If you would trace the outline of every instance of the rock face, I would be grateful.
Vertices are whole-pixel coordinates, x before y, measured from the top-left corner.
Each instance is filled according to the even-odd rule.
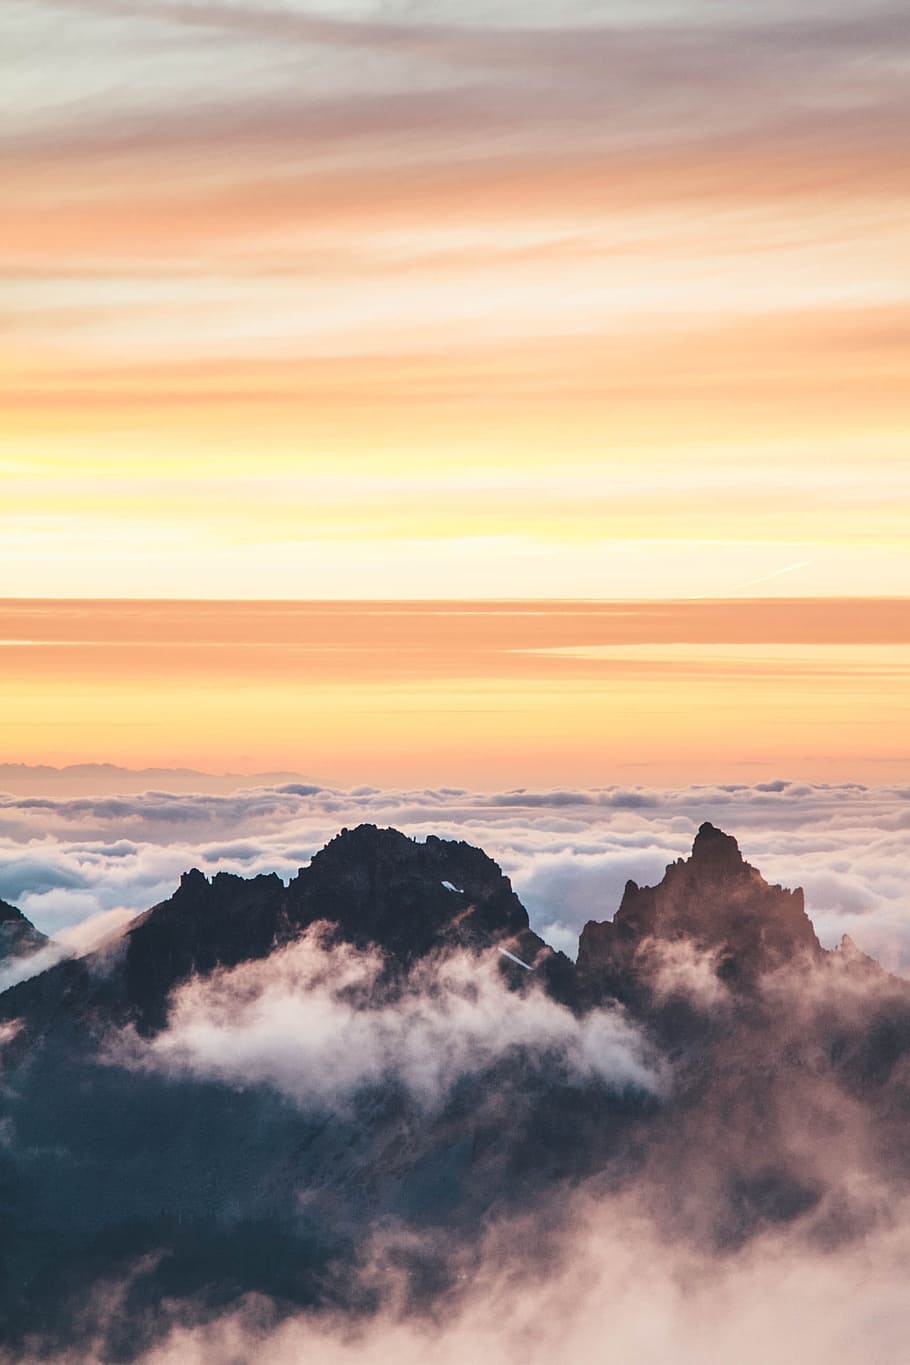
[[[134,1020],[143,1033],[164,1027],[172,989],[192,976],[262,958],[318,921],[328,923],[337,938],[359,947],[377,947],[402,971],[429,954],[461,947],[475,952],[501,946],[535,969],[535,978],[560,1002],[583,1007],[612,998],[643,1009],[650,966],[643,951],[650,945],[683,942],[713,955],[717,973],[726,983],[746,987],[768,970],[804,956],[815,960],[823,954],[805,909],[802,892],[769,885],[742,857],[735,839],[706,823],[699,828],[690,858],[672,863],[656,888],[629,883],[613,921],[589,922],[581,935],[577,965],[550,948],[530,927],[527,913],[499,866],[476,846],[431,836],[419,843],[397,831],[366,824],[336,835],[287,886],[274,874],[247,879],[222,872],[209,879],[197,868],[185,873],[174,895],[139,917],[125,933],[118,949],[67,962],[0,998],[0,1017],[42,1015],[41,999],[56,1019],[55,995],[61,988],[101,1019]],[[21,954],[47,942],[16,909],[0,909],[0,931]],[[519,983],[524,971],[503,956],[502,971]]]
[[[0,899],[0,964],[11,959],[30,955],[48,944],[46,936],[36,929],[20,910]]]
[[[292,923],[303,926],[321,918],[336,924],[342,937],[360,946],[376,944],[406,964],[438,948],[456,944],[484,946],[501,937],[521,937],[530,933],[527,913],[498,866],[482,851],[463,842],[447,841],[432,836],[420,844],[395,830],[363,825],[340,833],[299,874],[288,888],[288,907]],[[542,940],[537,939],[533,950],[543,948]]]
[[[579,977],[590,995],[628,997],[642,976],[643,958],[649,945],[687,941],[698,952],[713,954],[719,976],[730,984],[754,982],[761,974],[802,957],[816,961],[823,953],[805,909],[802,890],[792,891],[768,884],[757,870],[744,860],[735,839],[706,822],[699,828],[690,857],[668,865],[663,881],[655,887],[641,887],[629,880],[620,907],[612,921],[588,923],[581,934],[577,966]]]
[[[553,951],[529,926],[527,913],[498,865],[477,847],[432,836],[420,844],[395,830],[365,825],[339,833],[287,886],[274,874],[247,879],[222,872],[209,879],[195,867],[183,875],[174,895],[142,915],[125,932],[118,949],[107,948],[77,962],[69,961],[0,998],[0,1019],[18,1014],[45,1016],[40,999],[55,1018],[54,997],[58,988],[100,1020],[135,1021],[141,1032],[153,1032],[166,1022],[170,992],[183,980],[264,957],[318,921],[331,925],[336,938],[360,947],[377,947],[389,957],[390,967],[405,969],[427,954],[457,948],[479,951],[500,945],[531,966],[558,1000],[572,997],[575,967],[565,955]],[[502,973],[520,983],[524,970],[503,957]]]
[[[570,991],[574,970],[569,959],[553,950],[530,928],[527,912],[497,864],[480,849],[461,841],[447,841],[431,835],[421,844],[395,830],[365,825],[339,833],[298,875],[287,890],[288,922],[298,929],[323,919],[335,925],[339,937],[358,946],[377,946],[404,968],[430,953],[459,948],[480,951],[496,946],[504,947],[532,966],[558,999]],[[513,977],[516,969],[505,959],[502,969]]]
[[[336,938],[359,947],[379,947],[393,969],[405,970],[429,954],[459,948],[480,952],[500,946],[535,969],[535,978],[558,1001],[581,1009],[612,998],[640,1010],[648,1010],[649,947],[684,942],[711,956],[715,971],[726,984],[747,989],[766,972],[790,961],[818,959],[824,955],[805,910],[802,892],[769,885],[742,856],[735,839],[706,823],[698,831],[690,858],[672,863],[656,888],[627,883],[621,905],[611,921],[589,921],[581,935],[577,965],[548,946],[530,927],[527,913],[499,866],[476,846],[431,836],[419,843],[397,831],[366,824],[336,835],[287,886],[274,874],[247,879],[222,872],[209,879],[196,868],[184,874],[173,896],[139,917],[125,933],[117,950],[66,962],[0,998],[0,1017],[42,1016],[41,999],[52,1017],[60,1017],[54,999],[61,988],[103,1022],[132,1020],[146,1034],[165,1026],[170,994],[182,980],[264,957],[317,922],[327,922]],[[6,907],[0,928],[23,952],[46,942],[13,907]],[[500,969],[518,985],[526,973],[504,955]]]
[[[287,886],[276,876],[184,875],[175,893],[94,954],[65,961],[0,994],[0,1357],[38,1358],[35,1333],[54,1333],[58,1358],[83,1359],[85,1304],[108,1301],[110,1285],[125,1286],[123,1302],[103,1328],[104,1360],[135,1360],[181,1313],[205,1319],[258,1294],[273,1304],[356,1314],[372,1291],[362,1278],[364,1250],[396,1229],[395,1264],[415,1302],[435,1308],[456,1289],[481,1229],[520,1214],[530,1253],[571,1214],[573,1189],[632,1190],[666,1222],[665,1230],[709,1250],[734,1247],[769,1228],[816,1218],[815,1233],[827,1245],[869,1227],[851,1205],[854,1189],[910,1193],[910,986],[886,974],[847,941],[830,954],[820,948],[799,893],[768,885],[725,833],[703,824],[688,859],[672,863],[658,887],[628,885],[614,920],[584,927],[577,965],[542,943],[503,871],[477,847],[431,837],[419,843],[392,829],[366,825],[339,833]],[[327,1018],[323,1070],[335,1068],[346,1049],[375,1046],[383,1066],[344,1092],[344,1103],[311,1105],[273,1080],[299,1076],[313,1016],[292,1007],[232,1033],[246,984],[198,1037],[207,1048],[214,1027],[226,1058],[253,1045],[253,1071],[192,1070],[166,1050],[174,987],[225,968],[257,963],[240,981],[282,975],[272,955],[319,921],[336,941],[381,952],[386,966],[336,1014],[317,1001],[316,1035]],[[390,1009],[433,1025],[423,1064],[442,1075],[459,1050],[459,1018],[484,982],[493,984],[479,1027],[430,1109],[404,1085],[402,1034],[383,1023]],[[696,975],[705,998],[666,1001],[656,975],[653,948],[700,956]],[[443,981],[433,962],[452,949],[469,956],[462,1004],[447,1016]],[[0,904],[0,931],[19,951],[45,941],[13,907]],[[629,1049],[661,1083],[647,1088],[628,1078]],[[474,975],[474,953],[502,974]],[[171,1058],[163,1071],[147,1064],[153,1055]],[[870,1179],[856,1177],[868,1149]]]

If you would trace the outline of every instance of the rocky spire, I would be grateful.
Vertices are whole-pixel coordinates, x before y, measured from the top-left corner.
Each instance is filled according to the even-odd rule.
[[[588,922],[581,936],[578,961],[579,974],[592,986],[602,982],[604,990],[624,994],[624,981],[640,978],[644,970],[642,949],[644,944],[689,941],[697,951],[713,953],[723,978],[746,982],[781,964],[803,956],[818,957],[822,951],[804,907],[803,892],[768,884],[757,870],[743,859],[735,838],[704,822],[696,833],[690,858],[670,864],[658,886],[641,888],[634,882],[627,883],[619,910],[611,922]]]
[[[700,826],[693,843],[690,863],[693,867],[716,876],[737,876],[747,867],[735,838],[723,832],[709,822],[705,822]]]

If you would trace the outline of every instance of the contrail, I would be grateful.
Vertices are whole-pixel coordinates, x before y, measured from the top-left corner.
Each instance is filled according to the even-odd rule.
[[[759,577],[734,586],[730,591],[736,591],[763,583],[777,577],[809,566],[812,561],[799,561],[792,564],[777,569]]]
[[[498,950],[501,954],[523,968],[528,971],[532,971],[533,967],[526,963],[506,949],[499,947]]]

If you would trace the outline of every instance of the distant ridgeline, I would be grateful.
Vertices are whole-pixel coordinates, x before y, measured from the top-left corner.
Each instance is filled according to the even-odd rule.
[[[404,1230],[396,1263],[419,1312],[455,1292],[481,1227],[512,1213],[541,1211],[541,1240],[558,1235],[561,1210],[574,1190],[642,1191],[666,1235],[725,1256],[767,1228],[793,1226],[842,1242],[869,1227],[870,1211],[855,1195],[860,1167],[897,1193],[910,1182],[910,988],[845,941],[831,953],[821,948],[798,892],[771,886],[742,858],[735,839],[705,823],[688,859],[674,862],[656,888],[629,883],[615,916],[586,924],[575,963],[542,941],[500,867],[474,846],[429,836],[424,843],[369,825],[341,832],[286,886],[278,877],[184,874],[175,893],[89,956],[63,961],[0,994],[0,1182],[0,1336],[13,1353],[35,1339],[64,1352],[100,1335],[109,1359],[131,1360],[173,1321],[204,1321],[250,1294],[263,1295],[277,1315],[300,1308],[367,1315],[382,1305],[383,1285],[358,1274],[363,1249],[381,1227]],[[0,902],[0,955],[19,959],[47,943],[16,909]],[[116,1282],[122,1291],[100,1325],[87,1308],[97,1287]],[[816,1138],[801,1145],[792,1134],[809,1123]]]

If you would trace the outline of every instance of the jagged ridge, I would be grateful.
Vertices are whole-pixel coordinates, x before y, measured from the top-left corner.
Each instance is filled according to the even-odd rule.
[[[696,835],[691,856],[671,864],[655,888],[629,882],[613,920],[589,921],[581,934],[577,966],[551,949],[530,927],[527,913],[500,867],[478,847],[432,836],[420,843],[397,831],[366,824],[339,832],[286,887],[276,874],[248,878],[219,872],[210,880],[196,867],[183,875],[175,895],[138,918],[123,934],[120,970],[111,969],[109,948],[104,972],[95,972],[92,957],[53,968],[59,981],[107,1014],[135,1017],[144,1030],[164,1026],[170,992],[190,976],[264,957],[317,921],[328,921],[338,937],[358,946],[377,946],[403,968],[431,952],[461,947],[476,951],[502,945],[536,968],[537,978],[559,1000],[583,1007],[612,996],[631,1004],[641,994],[641,946],[652,940],[690,940],[697,949],[715,952],[720,976],[744,987],[770,969],[800,958],[818,959],[823,952],[805,909],[802,891],[772,886],[743,858],[735,839],[705,822]],[[14,1009],[30,1013],[29,1000],[48,996],[49,982],[25,982],[13,1000],[0,1002],[0,1018]],[[5,907],[7,923],[27,941],[40,946],[46,941],[14,907]],[[502,970],[514,975],[506,958]]]
[[[480,848],[431,836],[421,844],[395,830],[365,825],[338,834],[286,887],[275,873],[250,879],[219,872],[210,880],[196,867],[183,875],[175,895],[141,915],[123,934],[118,953],[109,945],[77,962],[68,961],[0,997],[0,1017],[48,1018],[57,1014],[54,1002],[59,989],[82,1002],[82,1011],[117,1020],[134,1019],[144,1032],[164,1026],[171,990],[187,978],[264,957],[318,921],[328,921],[339,938],[361,947],[376,946],[403,970],[428,953],[461,947],[477,952],[502,945],[535,968],[536,975],[560,1000],[571,996],[574,967],[569,959],[549,947],[530,927],[527,913],[500,868]],[[518,983],[522,971],[504,957],[501,970]]]
[[[906,1135],[910,991],[847,943],[823,954],[798,894],[767,885],[726,834],[703,825],[690,858],[672,864],[657,888],[629,886],[613,922],[586,925],[577,967],[542,944],[505,875],[482,851],[452,840],[414,841],[395,831],[363,826],[341,833],[291,881],[186,872],[174,895],[139,918],[121,937],[87,958],[65,962],[0,995],[5,1082],[0,1089],[0,1186],[7,1191],[0,1244],[0,1338],[24,1343],[53,1324],[65,1344],[97,1284],[128,1284],[117,1345],[104,1359],[128,1360],[146,1346],[177,1304],[203,1315],[252,1294],[313,1310],[358,1311],[357,1268],[377,1228],[431,1233],[402,1254],[414,1300],[437,1305],[454,1286],[446,1277],[498,1213],[542,1213],[535,1232],[556,1226],[572,1187],[593,1180],[601,1190],[635,1182],[672,1232],[701,1246],[731,1248],[771,1226],[814,1216],[823,1238],[843,1237],[867,1226],[850,1209],[863,1123],[874,1136],[875,1159],[899,1192],[910,1188]],[[264,959],[319,919],[341,940],[382,949],[389,966],[376,1005],[396,1007],[423,979],[436,980],[425,959],[450,947],[484,955],[504,946],[535,967],[531,973],[497,956],[505,985],[522,995],[496,997],[498,1010],[542,1008],[582,1034],[593,1053],[609,1058],[617,1015],[612,994],[625,1001],[637,1038],[669,1065],[672,1083],[659,1095],[560,1069],[544,1041],[510,1044],[487,1068],[458,1075],[429,1115],[387,1076],[318,1111],[296,1107],[257,1073],[238,1084],[204,1073],[148,1070],[116,1049],[136,1028],[150,1036],[143,1057],[160,1044],[174,986],[222,967]],[[672,1008],[649,994],[644,944],[690,941],[716,958],[730,985],[717,1009]],[[300,1040],[291,1025],[276,1041],[291,1069]],[[571,1006],[575,1018],[534,993],[549,993]],[[793,1110],[809,1144],[793,1144]],[[760,973],[791,964],[766,984]]]
[[[823,951],[805,909],[803,892],[768,884],[758,870],[744,860],[735,839],[705,822],[695,837],[691,856],[668,865],[663,879],[656,887],[640,887],[633,881],[627,882],[620,907],[611,922],[588,921],[579,943],[578,974],[590,994],[627,996],[642,975],[641,950],[650,940],[689,940],[697,950],[715,953],[719,975],[731,983],[747,984],[768,971],[801,958],[818,959]]]

